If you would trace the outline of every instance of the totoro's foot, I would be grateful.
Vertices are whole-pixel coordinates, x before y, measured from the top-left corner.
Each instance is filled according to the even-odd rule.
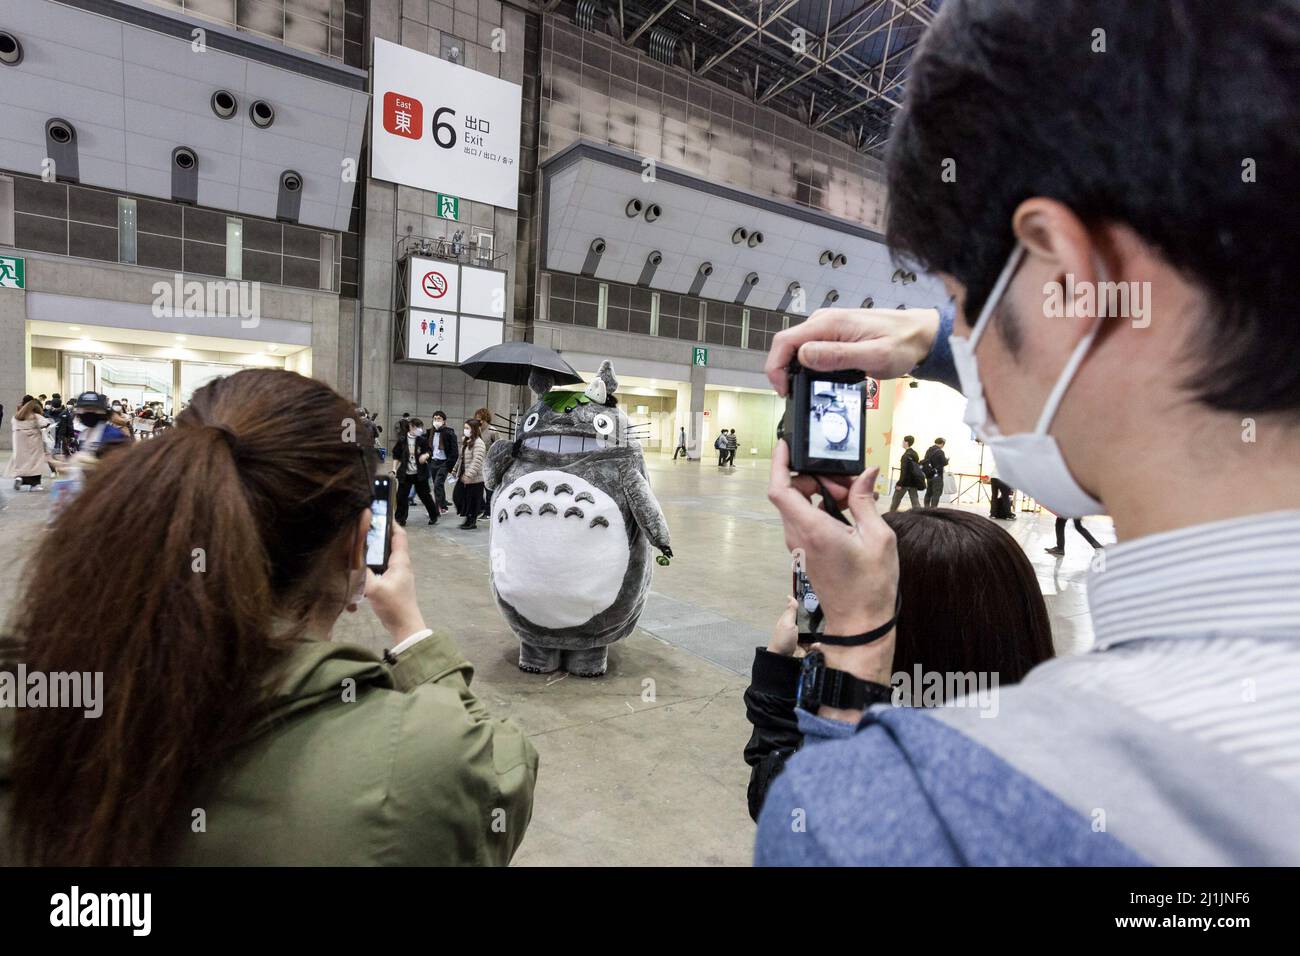
[[[608,647],[603,647],[584,650],[567,651],[563,652],[563,667],[570,674],[577,677],[593,678],[602,676],[607,672],[608,656]]]
[[[554,649],[541,648],[521,642],[518,666],[520,670],[528,673],[543,674],[551,673],[559,669],[561,665],[561,651]]]

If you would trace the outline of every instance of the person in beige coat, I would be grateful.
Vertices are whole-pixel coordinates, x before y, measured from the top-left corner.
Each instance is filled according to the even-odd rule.
[[[456,476],[463,487],[465,519],[459,527],[463,530],[474,530],[477,526],[477,520],[483,508],[484,500],[484,464],[486,457],[486,446],[481,434],[481,422],[476,418],[471,418],[465,423],[461,450],[455,468]]]
[[[42,408],[38,400],[32,399],[20,408],[11,421],[13,444],[13,453],[5,469],[5,476],[14,478],[14,490],[24,486],[36,488],[41,486],[42,476],[48,464],[43,435],[43,431],[51,422],[41,414]]]

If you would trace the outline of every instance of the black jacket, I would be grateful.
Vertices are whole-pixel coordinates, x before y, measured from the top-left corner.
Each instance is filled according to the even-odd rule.
[[[432,464],[433,435],[441,435],[443,442],[443,448],[446,455],[446,464],[449,470],[455,465],[459,452],[459,442],[456,434],[451,427],[445,425],[440,429],[435,429],[426,436],[431,454],[430,464]]]
[[[779,775],[789,757],[797,751],[803,739],[798,727],[795,712],[797,687],[802,663],[800,659],[772,653],[763,648],[757,648],[753,667],[751,684],[744,694],[747,718],[755,729],[744,751],[744,760],[752,767],[748,793],[748,803],[750,816],[756,821],[772,781]]]
[[[943,478],[944,468],[949,464],[949,460],[940,446],[934,444],[925,452],[923,470],[928,478]]]
[[[391,452],[395,467],[396,474],[399,479],[407,477],[407,469],[408,445],[407,436],[403,435],[394,445]],[[421,456],[430,453],[430,449],[427,434],[415,438],[415,450],[417,462],[417,476],[427,477],[427,471],[424,466],[418,464],[418,460]]]
[[[900,461],[900,476],[897,487],[922,489],[926,488],[925,477],[920,467],[920,458],[914,448],[909,448],[904,451]]]

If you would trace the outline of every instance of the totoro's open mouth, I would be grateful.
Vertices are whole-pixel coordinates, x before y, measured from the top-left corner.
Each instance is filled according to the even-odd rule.
[[[522,438],[522,447],[540,451],[563,454],[574,454],[602,450],[610,447],[610,443],[606,438],[597,436],[563,435],[550,434]]]

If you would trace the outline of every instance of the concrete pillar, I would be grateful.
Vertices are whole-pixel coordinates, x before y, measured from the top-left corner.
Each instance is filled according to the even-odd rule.
[[[0,289],[0,404],[4,405],[5,417],[0,426],[0,449],[12,449],[11,421],[20,399],[27,390],[26,373],[28,346],[26,331],[26,312],[25,291],[14,289]]]
[[[688,460],[699,460],[702,455],[701,445],[704,433],[704,423],[706,368],[692,364],[690,373],[691,397],[691,404],[688,431]]]

